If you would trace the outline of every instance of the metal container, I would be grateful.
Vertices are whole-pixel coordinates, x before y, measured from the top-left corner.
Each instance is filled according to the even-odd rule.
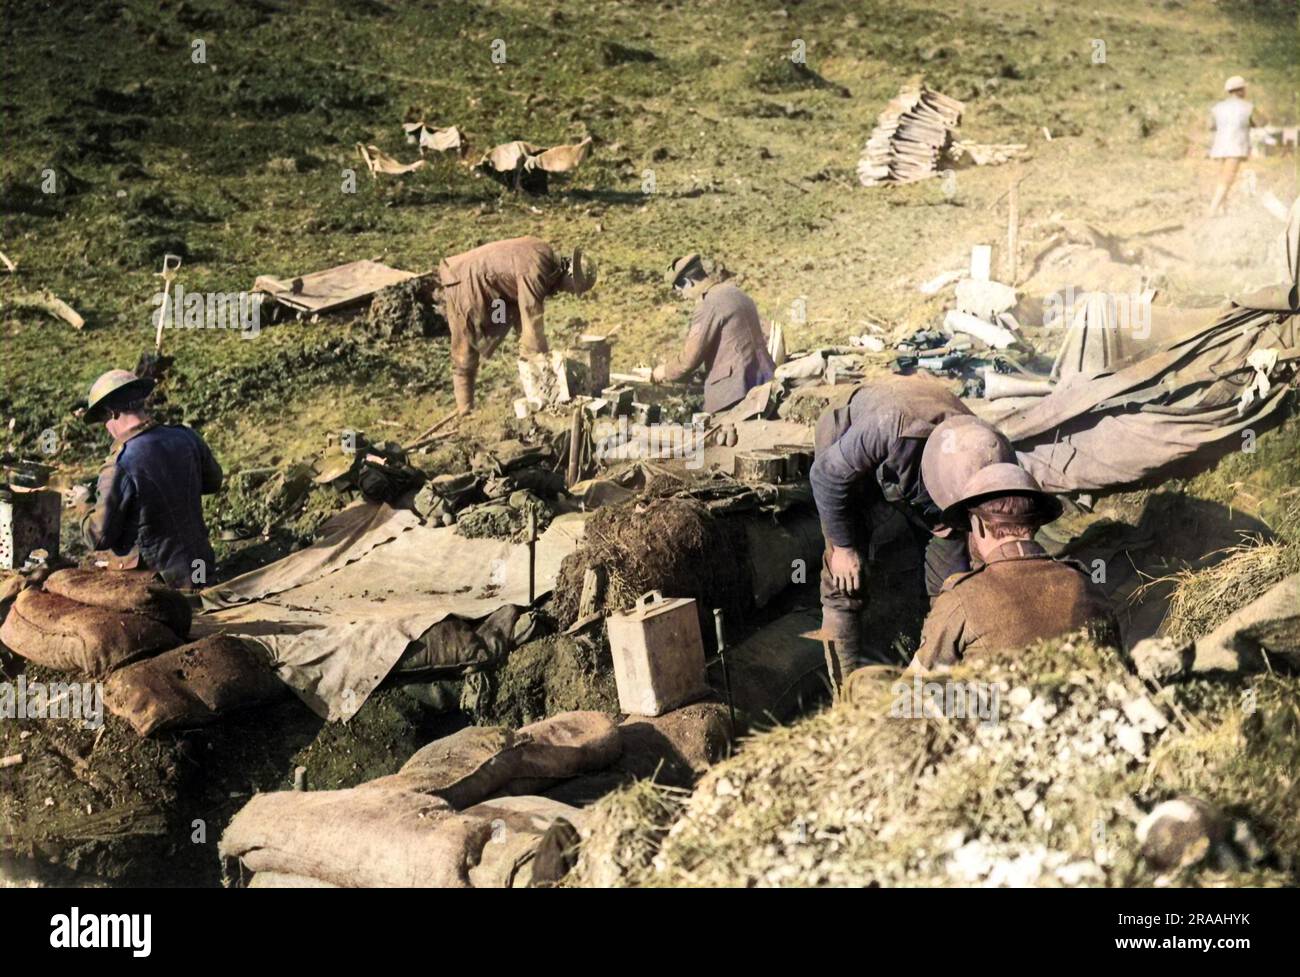
[[[692,598],[665,598],[657,589],[642,596],[631,611],[609,616],[607,626],[621,710],[630,715],[658,716],[708,693],[704,654],[696,603]]]

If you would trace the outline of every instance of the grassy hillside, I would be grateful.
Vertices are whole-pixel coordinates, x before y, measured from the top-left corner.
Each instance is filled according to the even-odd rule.
[[[875,116],[903,82],[915,75],[967,104],[966,137],[1029,143],[1032,154],[1021,195],[1027,238],[1036,223],[1059,213],[1129,234],[1198,215],[1212,178],[1203,161],[1203,116],[1229,72],[1248,75],[1255,100],[1272,119],[1295,121],[1294,3],[1102,2],[1092,4],[885,2],[554,3],[550,2],[285,2],[4,0],[0,249],[19,263],[0,295],[49,287],[88,318],[83,334],[38,313],[5,306],[0,410],[23,445],[46,427],[64,428],[70,442],[59,460],[84,467],[101,453],[105,438],[68,422],[68,412],[102,369],[130,365],[151,341],[149,317],[162,252],[186,253],[180,281],[190,290],[243,290],[259,274],[290,275],[365,256],[421,271],[444,255],[504,236],[534,233],[563,246],[582,242],[601,259],[602,283],[588,299],[557,298],[547,319],[557,340],[586,324],[622,328],[617,367],[651,360],[680,337],[686,313],[662,288],[660,273],[672,256],[693,248],[715,254],[738,274],[767,316],[785,321],[796,298],[806,299],[808,323],[788,326],[794,345],[846,334],[868,319],[921,324],[940,307],[914,291],[918,280],[961,262],[972,243],[997,240],[1005,219],[999,202],[1018,170],[1012,166],[963,171],[951,200],[936,181],[900,189],[861,189],[852,171]],[[345,322],[275,326],[249,342],[219,331],[169,334],[178,361],[169,396],[211,440],[228,468],[290,463],[318,449],[325,432],[347,426],[392,435],[417,430],[450,403],[445,341],[378,342]],[[592,135],[596,152],[566,185],[546,198],[519,198],[446,158],[407,178],[358,179],[356,193],[343,193],[345,170],[360,168],[353,144],[371,141],[404,161],[414,157],[399,124],[416,118],[463,127],[477,152],[511,138],[557,143]],[[487,366],[485,410],[468,429],[487,431],[507,410],[515,365],[508,350]],[[1260,185],[1294,192],[1294,159],[1257,164]],[[1170,284],[1175,299],[1228,287],[1200,278]],[[822,83],[795,72],[787,58],[798,40]],[[1106,63],[1093,64],[1094,39],[1106,42]],[[57,193],[40,192],[47,170],[54,170]],[[492,62],[495,40],[504,41],[505,63]],[[656,192],[641,192],[651,170]]]

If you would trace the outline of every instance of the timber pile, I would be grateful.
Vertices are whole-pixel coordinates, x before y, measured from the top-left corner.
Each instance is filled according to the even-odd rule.
[[[879,116],[858,165],[859,180],[865,187],[889,183],[910,183],[933,176],[937,171],[940,157],[950,145],[964,110],[964,104],[922,85],[904,87]]]

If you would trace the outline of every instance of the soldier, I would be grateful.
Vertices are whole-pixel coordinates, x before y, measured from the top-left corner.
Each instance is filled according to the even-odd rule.
[[[173,587],[186,590],[206,584],[216,565],[202,511],[200,496],[220,490],[223,472],[203,439],[188,427],[163,425],[153,419],[144,403],[155,383],[125,370],[110,370],[98,378],[89,391],[83,419],[92,424],[102,421],[113,439],[112,449],[98,477],[96,506],[82,520],[82,534],[90,549],[110,551],[113,569],[151,568]]]
[[[1114,619],[1106,600],[1093,590],[1084,567],[1071,561],[1053,559],[1033,538],[1040,527],[1058,518],[1063,508],[1056,498],[1044,492],[1031,475],[1017,464],[996,462],[973,474],[943,517],[953,525],[964,519],[969,525],[968,540],[974,569],[951,576],[935,601],[923,627],[922,641],[910,667],[921,670],[949,667],[988,652],[1020,648],[1036,640],[1054,637],[1091,624],[1100,625],[1107,639],[1115,636]]]
[[[1225,202],[1242,161],[1248,158],[1250,153],[1250,128],[1261,123],[1246,96],[1246,82],[1240,75],[1234,75],[1225,82],[1226,97],[1212,106],[1210,122],[1213,139],[1209,154],[1211,158],[1219,161],[1220,173],[1208,210],[1208,216],[1215,216],[1223,212]]]
[[[544,328],[545,299],[563,290],[579,296],[593,287],[597,276],[595,265],[575,247],[571,257],[559,257],[550,245],[534,237],[523,237],[490,243],[443,260],[438,267],[441,302],[450,329],[453,384],[457,407],[462,414],[474,408],[475,382],[480,358],[489,358],[511,330],[519,332],[521,356],[548,352]]]
[[[815,438],[816,454],[811,473],[812,488],[826,544],[820,582],[823,617],[822,637],[828,644],[828,667],[836,684],[868,660],[864,653],[862,619],[868,596],[863,558],[871,537],[871,508],[883,500],[901,511],[919,538],[926,540],[925,573],[927,594],[934,598],[949,574],[968,568],[964,538],[941,520],[942,505],[933,500],[928,476],[940,449],[972,474],[990,461],[1015,459],[1007,440],[975,416],[939,382],[925,376],[889,377],[860,385],[843,408],[827,409],[818,421]]]
[[[683,297],[697,299],[683,352],[671,362],[657,366],[650,372],[653,383],[684,380],[701,368],[705,371],[703,409],[710,413],[719,412],[739,402],[749,390],[772,379],[775,367],[768,352],[756,305],[740,288],[724,279],[721,271],[709,271],[697,252],[673,261],[667,276],[669,283]]]

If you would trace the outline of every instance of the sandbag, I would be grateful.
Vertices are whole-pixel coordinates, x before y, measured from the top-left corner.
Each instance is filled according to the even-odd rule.
[[[415,790],[444,799],[458,811],[494,795],[528,793],[544,788],[549,783],[607,767],[618,759],[622,748],[615,720],[602,712],[576,711],[559,714],[513,731],[500,727],[468,727],[425,746],[410,758],[397,773],[374,781],[369,785]]]
[[[256,873],[269,872],[302,877],[342,887],[469,887],[469,867],[476,863],[493,830],[489,821],[456,813],[442,799],[402,788],[377,786],[374,782],[352,789],[315,792],[283,791],[256,795],[236,814],[223,834],[217,851],[222,859],[242,862],[244,869]],[[228,868],[227,877],[237,875]]]
[[[729,753],[731,742],[729,713],[726,706],[716,702],[697,702],[668,712],[657,717],[629,716],[618,727],[623,752],[617,766],[638,779],[654,778],[657,783],[678,787],[690,787],[698,776]]]
[[[820,641],[806,636],[820,631],[821,615],[817,608],[792,612],[766,625],[726,652],[731,684],[732,697],[739,725],[751,731],[772,727],[804,709],[808,704],[826,696],[829,689],[823,646]]]
[[[44,582],[45,591],[89,606],[145,616],[164,624],[182,640],[189,635],[192,611],[185,595],[167,585],[151,571],[123,571],[71,568],[53,572]]]
[[[521,888],[541,884],[551,884],[564,874],[563,868],[544,867],[539,874],[535,859],[543,842],[559,820],[569,825],[574,848],[581,839],[586,816],[582,810],[546,797],[519,796],[493,799],[466,809],[463,814],[484,819],[492,827],[489,839],[479,854],[478,861],[469,871],[470,882],[474,888]]]
[[[178,646],[182,641],[169,627],[149,617],[85,605],[56,594],[30,588],[19,593],[0,628],[0,642],[17,654],[38,664],[58,670],[79,672],[98,679],[123,664]]]
[[[105,683],[105,703],[111,712],[127,720],[141,737],[173,728],[191,728],[211,723],[229,711],[266,702],[284,695],[288,687],[272,670],[268,657],[249,642],[219,633],[114,671]]]

